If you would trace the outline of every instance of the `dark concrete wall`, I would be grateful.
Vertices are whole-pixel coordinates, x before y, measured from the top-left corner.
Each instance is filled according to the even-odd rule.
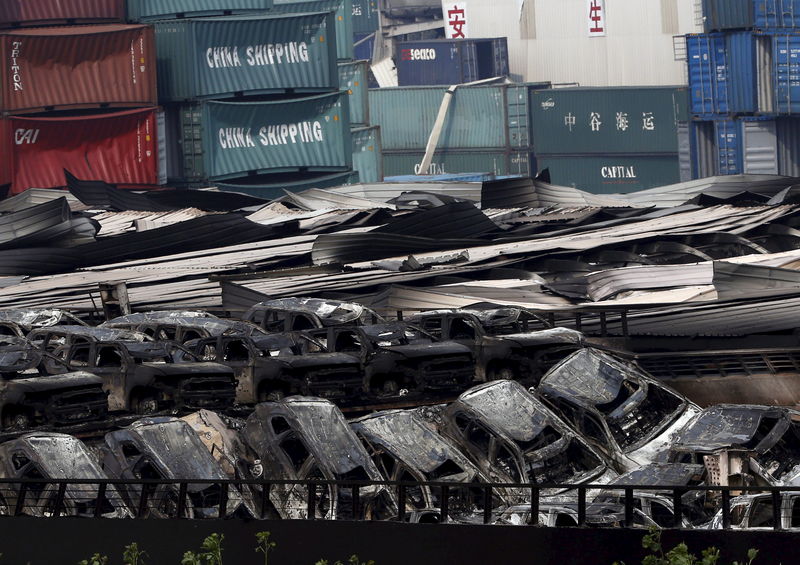
[[[269,565],[313,565],[319,559],[344,560],[356,552],[363,560],[374,559],[377,565],[472,564],[507,565],[610,565],[616,560],[623,560],[629,565],[638,565],[644,555],[641,545],[642,531],[496,526],[414,525],[385,523],[274,521],[270,522],[248,521],[107,520],[2,518],[0,522],[0,565],[73,565],[97,551],[111,556],[110,565],[120,565],[122,547],[134,540],[151,555],[147,565],[179,565],[183,551],[197,548],[205,536],[216,531],[224,535],[224,565],[260,565],[264,559],[254,551],[256,532],[268,530],[278,545],[270,557]],[[719,565],[728,565],[734,560],[746,560],[747,548],[754,547],[761,551],[754,565],[764,565],[800,563],[800,534],[772,532],[665,531],[663,539],[668,547],[684,540],[696,554],[709,545],[719,547],[724,553]]]

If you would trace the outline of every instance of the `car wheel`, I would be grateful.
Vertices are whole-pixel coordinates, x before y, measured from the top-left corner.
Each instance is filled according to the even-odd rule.
[[[139,415],[148,415],[157,413],[159,409],[158,401],[154,395],[150,394],[141,394],[143,395],[138,395],[133,399],[132,406],[133,412]]]
[[[10,431],[24,430],[30,428],[32,423],[29,413],[23,409],[10,409],[5,412],[3,416],[3,429]]]

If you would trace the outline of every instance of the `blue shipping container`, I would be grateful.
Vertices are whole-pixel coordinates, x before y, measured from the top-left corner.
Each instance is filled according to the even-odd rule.
[[[750,29],[771,30],[800,28],[800,0],[703,0],[704,30],[709,31],[719,31],[735,29]]]
[[[712,117],[730,113],[751,113],[759,111],[757,49],[756,36],[751,32],[735,32],[733,33],[691,34],[686,36],[688,67],[689,71],[690,103],[691,113],[698,116]]]
[[[447,39],[401,42],[397,43],[396,63],[399,86],[462,84],[488,78],[509,75],[507,38],[494,39],[471,39],[453,40]]]
[[[795,33],[771,34],[771,43],[773,67],[771,71],[771,85],[773,96],[773,111],[779,114],[789,114],[800,113],[800,34]]]
[[[741,174],[743,172],[741,142],[741,128],[739,123],[733,119],[722,119],[720,120],[715,120],[715,137],[717,161],[717,168],[718,174],[723,175]]]

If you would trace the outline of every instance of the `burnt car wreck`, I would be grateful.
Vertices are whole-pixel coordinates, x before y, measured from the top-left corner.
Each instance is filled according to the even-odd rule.
[[[386,322],[374,311],[360,304],[314,298],[284,298],[257,303],[244,314],[242,318],[259,326],[268,332],[277,333],[306,330],[325,327],[349,325],[366,325]]]

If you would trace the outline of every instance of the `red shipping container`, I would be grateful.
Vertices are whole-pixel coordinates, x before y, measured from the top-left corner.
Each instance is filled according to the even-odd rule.
[[[166,169],[159,151],[159,142],[163,129],[163,120],[158,108],[141,109],[115,113],[53,118],[9,117],[2,120],[0,148],[7,151],[1,156],[0,179],[11,183],[10,194],[18,194],[29,188],[57,188],[67,186],[63,170],[68,170],[79,178],[89,180],[101,180],[112,184],[146,186],[156,185],[164,182]]]
[[[67,24],[124,22],[125,16],[123,0],[0,0],[0,27],[33,26]]]
[[[140,25],[99,25],[55,28],[22,29],[0,33],[0,53],[6,70],[2,74],[1,111],[10,114],[50,111],[56,109],[153,106],[157,104],[155,43],[153,28]]]

